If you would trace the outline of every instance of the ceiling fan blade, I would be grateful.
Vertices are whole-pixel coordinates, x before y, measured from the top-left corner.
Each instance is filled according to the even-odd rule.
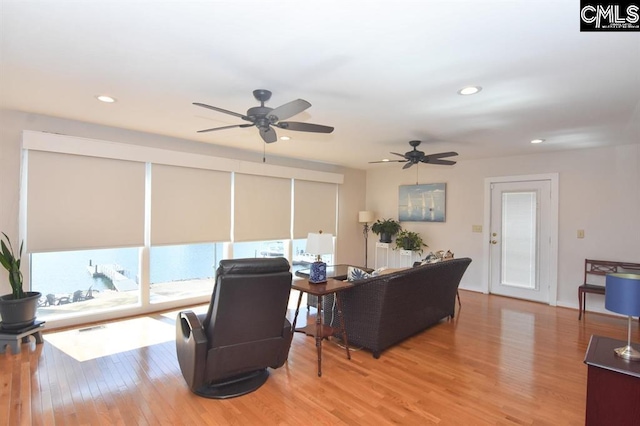
[[[280,106],[272,110],[268,113],[267,117],[276,117],[276,121],[283,120],[291,117],[305,110],[311,106],[310,102],[300,99],[295,100]]]
[[[280,122],[275,125],[281,128],[289,130],[298,131],[312,132],[319,133],[331,133],[334,129],[333,127],[327,126],[308,123],[296,122]]]
[[[244,128],[254,126],[254,124],[241,124],[239,125],[233,125],[214,128],[213,128],[202,130],[197,131],[197,133],[202,133],[214,131],[227,129],[234,128]]]
[[[456,161],[446,160],[437,159],[433,159],[427,160],[429,159],[424,159],[420,161],[428,164],[443,165],[452,165],[456,164]]]
[[[402,154],[394,152],[389,152],[392,154],[400,156],[404,158],[406,158],[405,155],[406,154]]]
[[[276,133],[274,129],[270,127],[266,127],[268,128],[261,128],[260,130],[260,134],[263,140],[267,143],[272,143],[276,141],[277,137]]]
[[[235,116],[241,118],[245,120],[250,120],[247,116],[220,108],[201,103],[194,102],[193,105],[194,105],[220,112]]]
[[[416,163],[410,162],[408,162],[408,163],[404,165],[402,169],[407,169],[414,165]]]
[[[439,153],[426,155],[425,158],[430,159],[437,159],[454,156],[456,156],[459,154],[456,152],[446,152],[442,153]]]
[[[406,162],[409,160],[387,160],[385,161],[371,161],[368,163],[382,163],[399,162]]]

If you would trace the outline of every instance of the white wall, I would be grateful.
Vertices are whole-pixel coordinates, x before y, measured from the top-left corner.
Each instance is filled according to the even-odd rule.
[[[147,146],[166,149],[262,163],[262,153],[246,151],[146,133],[16,111],[0,109],[0,231],[5,232],[14,241],[18,241],[19,229],[20,172],[22,130],[32,130],[50,132],[94,139]],[[272,156],[267,156],[267,163],[277,165],[344,174],[344,184],[339,186],[339,210],[338,221],[339,237],[336,253],[336,262],[360,264],[364,262],[361,228],[357,220],[357,212],[364,209],[366,175],[364,171],[311,162]],[[0,272],[0,295],[11,292],[6,271],[2,268]]]
[[[472,233],[472,225],[482,225],[484,221],[484,178],[489,177],[549,173],[559,173],[559,187],[558,284],[557,303],[561,306],[578,307],[577,288],[583,281],[584,258],[625,261],[640,263],[640,145],[627,145],[618,147],[576,150],[534,155],[463,161],[452,167],[419,165],[419,183],[447,182],[446,223],[405,222],[402,227],[421,233],[430,250],[451,249],[457,257],[471,257],[473,261],[461,284],[461,288],[481,291],[484,258],[482,245],[488,243],[481,233]],[[377,217],[398,217],[398,185],[416,184],[416,167],[406,170],[394,163],[378,165],[367,173],[367,209],[375,211]],[[588,309],[604,312],[602,297],[588,297]],[[369,257],[373,256],[376,237],[369,240]],[[577,239],[577,229],[585,229],[585,239]]]
[[[576,150],[545,154],[458,162],[457,166],[447,167],[420,165],[418,169],[419,183],[447,182],[447,223],[402,223],[406,228],[420,232],[432,250],[451,249],[457,257],[470,256],[473,261],[461,284],[464,289],[481,290],[484,235],[471,232],[471,225],[483,225],[484,181],[486,177],[559,172],[560,193],[559,216],[558,305],[577,307],[577,286],[581,283],[584,258],[590,258],[640,262],[640,144],[620,147]],[[25,129],[61,133],[76,136],[260,162],[262,154],[151,134],[15,111],[0,110],[0,230],[7,233],[15,242],[18,236],[21,131]],[[338,221],[339,237],[336,256],[337,262],[364,264],[362,227],[357,221],[357,211],[366,209],[375,211],[378,217],[397,217],[398,185],[416,184],[416,167],[403,171],[398,164],[381,164],[366,173],[362,171],[291,159],[272,157],[267,160],[273,164],[314,169],[345,174],[345,182],[340,188],[340,204]],[[602,298],[588,297],[589,309],[604,311]],[[9,293],[6,271],[0,272],[0,294]],[[369,237],[369,264],[373,264],[376,236]],[[585,229],[585,239],[576,239],[576,229]]]

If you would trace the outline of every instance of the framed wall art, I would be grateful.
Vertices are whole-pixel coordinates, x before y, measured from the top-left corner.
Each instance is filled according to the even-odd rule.
[[[434,183],[430,184],[408,185],[399,185],[399,221],[445,222],[446,216],[445,205],[446,207],[446,183]]]

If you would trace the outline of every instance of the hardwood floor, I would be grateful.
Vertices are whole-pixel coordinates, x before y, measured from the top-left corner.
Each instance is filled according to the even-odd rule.
[[[100,343],[90,342],[95,354],[76,360],[72,344],[62,350],[52,343],[54,333],[45,333],[45,344],[23,344],[21,354],[0,354],[0,425],[36,425],[277,424],[282,425],[319,424],[560,425],[584,425],[587,369],[583,362],[590,335],[595,334],[626,340],[627,319],[591,313],[578,322],[578,311],[461,290],[462,308],[453,321],[445,321],[384,352],[378,361],[365,350],[353,352],[351,361],[347,360],[343,349],[332,343],[323,344],[323,377],[316,376],[316,353],[312,338],[296,332],[287,364],[272,372],[268,382],[255,393],[228,400],[208,400],[194,395],[187,389],[176,360],[173,331],[174,313],[150,316],[168,327],[153,327],[154,339],[146,346],[100,355]],[[129,338],[148,334],[149,316],[127,325]],[[106,334],[101,344],[111,349],[122,341],[130,341],[119,328],[110,336]],[[85,331],[72,330],[82,346],[82,333],[108,332],[108,325]],[[632,341],[639,342],[638,322],[633,321]]]

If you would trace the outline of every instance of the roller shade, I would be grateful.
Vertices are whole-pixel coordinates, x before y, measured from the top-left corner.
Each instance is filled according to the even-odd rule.
[[[113,247],[144,246],[145,163],[31,150],[27,153],[27,247],[30,252],[75,250]]]
[[[336,235],[337,188],[336,184],[317,182],[298,180],[294,180],[294,222],[293,226],[295,239],[307,238],[307,234],[311,232],[316,233],[321,230],[325,233]]]
[[[180,244],[229,241],[231,224],[231,173],[193,168],[153,164],[151,168],[151,245],[170,244]]]
[[[291,179],[276,178],[242,174],[235,174],[234,179],[234,241],[261,241],[281,239],[289,239],[291,230]]]

